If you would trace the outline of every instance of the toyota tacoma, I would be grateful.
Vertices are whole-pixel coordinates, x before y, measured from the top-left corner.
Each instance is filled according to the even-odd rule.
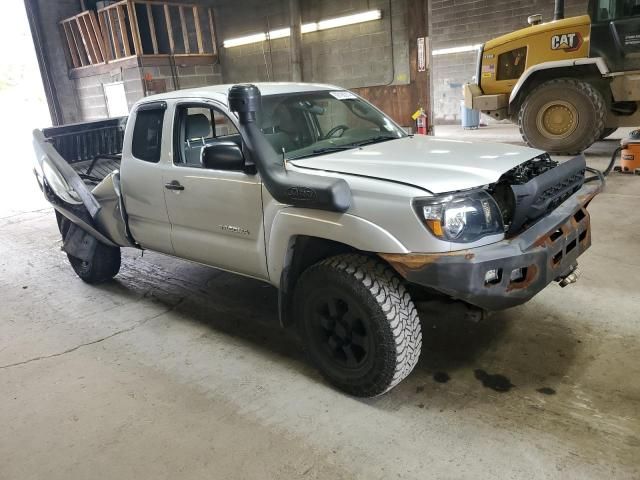
[[[464,310],[471,316],[524,304],[554,280],[566,284],[574,280],[577,259],[591,244],[588,204],[602,188],[603,176],[591,175],[582,155],[559,164],[543,151],[501,144],[479,144],[407,134],[392,119],[354,93],[335,86],[287,83],[267,83],[254,85],[220,85],[147,97],[134,104],[129,117],[34,130],[35,173],[42,191],[55,210],[65,252],[78,277],[91,284],[106,281],[119,273],[122,247],[155,251],[261,280],[278,288],[280,323],[297,328],[311,360],[330,383],[351,395],[370,397],[389,391],[408,375],[418,362],[422,344],[422,330],[415,303],[426,299]]]

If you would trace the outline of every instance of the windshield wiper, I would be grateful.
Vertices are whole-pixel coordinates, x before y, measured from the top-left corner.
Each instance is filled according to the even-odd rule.
[[[358,147],[367,145],[381,142],[391,140],[398,139],[399,137],[388,135],[383,135],[374,137],[352,144],[352,145]]]
[[[310,153],[305,154],[298,156],[290,158],[289,160],[294,160],[301,159],[317,155],[325,154],[335,152],[337,152],[356,148],[360,145],[354,144],[346,144],[348,145],[332,146],[324,147],[315,149]]]
[[[356,147],[359,145],[353,144],[347,144],[345,145],[333,146],[318,148],[319,149],[314,149],[312,153],[315,154],[327,153],[337,151],[341,151],[351,149]]]
[[[334,145],[315,149],[310,153],[291,158],[288,160],[294,160],[306,158],[316,155],[318,155],[336,152],[357,148],[367,145],[400,138],[389,135],[381,135],[358,142],[351,143],[343,145]]]

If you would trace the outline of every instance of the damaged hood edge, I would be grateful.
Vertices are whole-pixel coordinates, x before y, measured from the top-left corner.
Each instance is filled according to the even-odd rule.
[[[418,135],[370,145],[345,151],[290,161],[295,167],[377,178],[414,186],[435,194],[439,194],[475,188],[494,183],[506,172],[527,161],[544,153],[543,151],[514,145],[459,141]]]

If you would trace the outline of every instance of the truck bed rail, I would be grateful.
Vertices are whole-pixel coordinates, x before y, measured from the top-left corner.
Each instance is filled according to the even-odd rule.
[[[120,117],[111,119],[60,126],[43,129],[43,134],[45,138],[56,150],[73,168],[88,185],[94,185],[98,183],[113,171],[119,169],[124,137],[124,133],[127,117]]]

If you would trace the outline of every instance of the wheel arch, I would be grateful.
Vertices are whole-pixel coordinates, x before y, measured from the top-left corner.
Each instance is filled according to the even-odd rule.
[[[515,85],[510,95],[509,102],[509,109],[511,114],[517,113],[528,94],[541,84],[548,80],[562,78],[576,78],[592,82],[601,90],[606,90],[607,80],[602,77],[608,72],[605,62],[600,58],[595,58],[591,59],[586,59],[546,62],[533,66],[526,70]]]
[[[367,220],[353,215],[294,208],[289,208],[279,211],[273,222],[267,249],[267,258],[270,280],[279,290],[279,312],[281,324],[288,327],[292,322],[289,314],[291,294],[298,278],[309,266],[334,255],[355,252],[371,255],[381,252],[388,253],[409,253],[403,244],[386,230]]]

